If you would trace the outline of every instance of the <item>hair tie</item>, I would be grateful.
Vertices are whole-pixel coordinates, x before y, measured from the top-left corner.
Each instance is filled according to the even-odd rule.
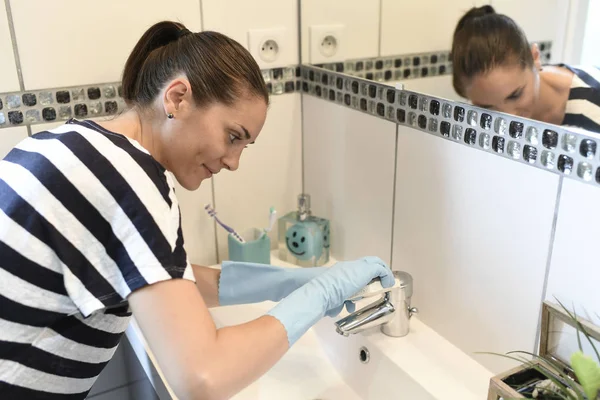
[[[181,28],[177,33],[177,39],[178,39],[192,33],[191,31],[186,28]]]

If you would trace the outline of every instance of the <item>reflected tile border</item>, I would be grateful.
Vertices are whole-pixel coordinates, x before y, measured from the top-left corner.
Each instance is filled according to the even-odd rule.
[[[451,52],[447,51],[435,51],[433,52],[395,55],[382,57],[354,59],[341,62],[318,64],[314,66],[329,70],[380,82],[387,82],[446,75],[452,74]],[[552,41],[543,41],[541,42],[536,42],[540,51],[540,58],[543,63],[551,61],[552,45]]]
[[[311,66],[303,65],[302,70],[302,92],[346,107],[445,139],[517,162],[525,164],[600,187],[600,134],[553,125],[479,108],[466,104],[397,88],[362,78]]]

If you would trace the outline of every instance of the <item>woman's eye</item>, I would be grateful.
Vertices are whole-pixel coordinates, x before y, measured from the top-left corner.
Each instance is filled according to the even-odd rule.
[[[240,140],[240,138],[235,135],[230,133],[229,135],[230,143],[234,144],[233,143],[237,140]]]
[[[522,92],[520,90],[520,92],[512,94],[509,98],[511,100],[515,100],[519,98],[521,96]]]

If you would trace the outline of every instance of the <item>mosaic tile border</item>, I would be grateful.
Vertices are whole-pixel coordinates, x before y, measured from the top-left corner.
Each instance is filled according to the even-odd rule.
[[[97,117],[116,114],[123,109],[125,105],[121,96],[122,90],[119,83],[109,83],[105,84],[81,86],[7,93],[0,94],[0,128],[31,125],[66,120],[73,117],[80,118]]]
[[[598,148],[600,141],[600,135],[589,134],[556,126],[475,107],[471,105],[395,88],[389,85],[312,66],[302,66],[302,92],[353,109],[457,143],[538,168],[600,187],[600,152]]]
[[[380,82],[388,81],[396,81],[452,74],[451,52],[447,51],[432,52],[396,55],[392,56],[347,60],[343,62],[320,64],[316,64],[313,66],[329,70]],[[540,57],[543,63],[551,60],[552,41],[544,41],[542,42],[536,42],[540,50]]]
[[[83,85],[79,86],[5,93],[0,94],[0,129],[5,128],[63,121],[73,118],[90,118],[115,115],[124,110],[126,106],[122,96],[122,88],[119,82],[93,85]],[[271,95],[276,95],[300,91],[300,66],[291,66],[284,68],[277,68],[261,71]]]

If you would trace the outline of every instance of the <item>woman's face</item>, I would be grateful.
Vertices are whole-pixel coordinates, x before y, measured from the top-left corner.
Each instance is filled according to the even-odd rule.
[[[472,79],[465,89],[465,93],[468,99],[476,106],[528,118],[532,115],[539,93],[539,77],[536,71],[531,68],[523,68],[519,65],[512,65],[508,66],[499,66],[494,68],[485,74],[478,75]]]
[[[174,119],[165,119],[160,136],[160,162],[165,168],[173,173],[180,184],[188,190],[196,190],[203,180],[210,178],[224,168],[233,171],[238,168],[242,151],[256,140],[265,122],[267,107],[264,100],[255,96],[242,97],[230,106],[219,103],[213,103],[201,108],[194,105],[191,96],[183,95],[179,99],[177,93],[171,97],[167,92],[165,105],[166,111],[174,113]]]
[[[465,95],[476,106],[528,118],[531,118],[539,96],[539,75],[538,70],[540,69],[539,52],[535,45],[532,49],[534,61],[534,67],[523,67],[517,62],[495,67],[486,73],[477,75],[468,82],[465,87]]]

